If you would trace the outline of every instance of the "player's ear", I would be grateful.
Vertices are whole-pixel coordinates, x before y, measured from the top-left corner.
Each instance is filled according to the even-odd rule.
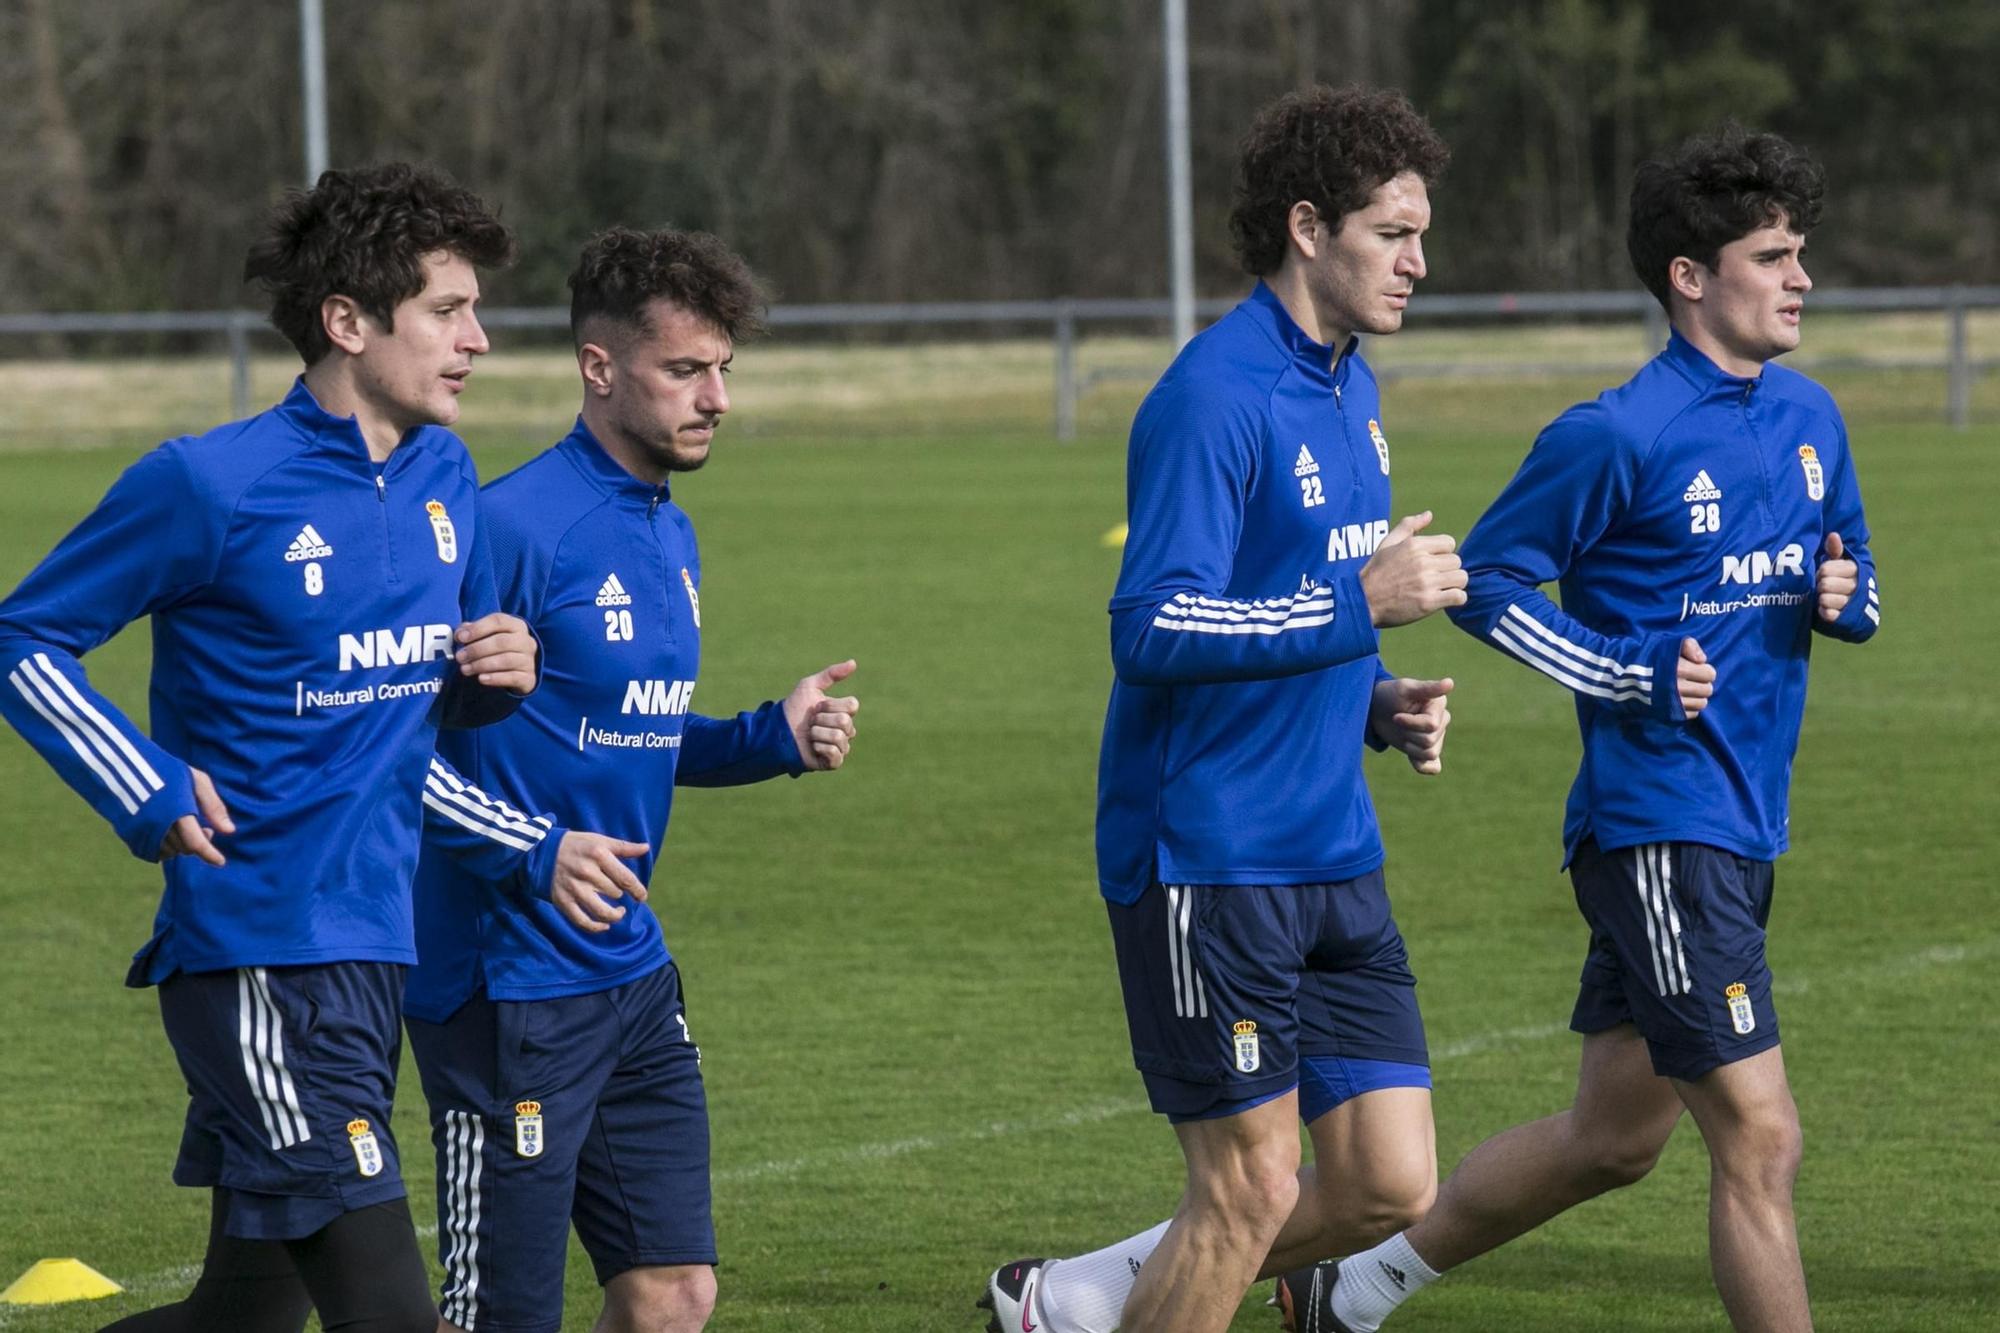
[[[597,342],[585,342],[579,346],[577,353],[579,369],[587,392],[603,397],[610,393],[615,375],[615,365],[613,357],[606,347]]]
[[[1306,260],[1317,259],[1317,250],[1321,239],[1320,214],[1316,207],[1308,201],[1301,200],[1295,202],[1287,212],[1287,231],[1292,244]]]
[[[320,309],[323,331],[334,348],[352,355],[359,355],[365,348],[365,316],[358,303],[348,296],[332,293],[324,299]]]
[[[1703,297],[1705,279],[1709,275],[1707,268],[1698,262],[1685,256],[1679,256],[1670,261],[1668,276],[1670,289],[1688,301],[1700,301]]]

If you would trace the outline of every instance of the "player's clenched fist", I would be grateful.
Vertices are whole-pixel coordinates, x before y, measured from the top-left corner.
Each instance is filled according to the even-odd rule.
[[[573,831],[566,833],[558,849],[550,897],[552,904],[576,927],[590,933],[602,933],[626,915],[626,910],[610,901],[630,894],[637,902],[647,901],[647,889],[622,861],[645,855],[649,845],[629,842],[594,833]]]
[[[455,635],[459,648],[454,652],[462,674],[476,678],[480,684],[525,695],[534,691],[538,680],[536,664],[539,645],[523,620],[511,615],[497,612],[460,626]]]
[[[1819,616],[1827,622],[1838,618],[1857,589],[1859,574],[1858,563],[1844,557],[1844,547],[1839,532],[1828,533],[1825,545],[1825,558],[1819,563],[1816,576],[1816,600]]]
[[[1686,718],[1692,720],[1702,712],[1712,695],[1717,673],[1694,638],[1682,639],[1680,654],[1676,666],[1676,681],[1680,704]]]
[[[1403,518],[1384,540],[1360,572],[1359,580],[1370,609],[1371,622],[1379,629],[1411,623],[1444,608],[1461,605],[1466,601],[1467,576],[1455,551],[1455,539],[1446,535],[1420,535],[1434,515],[1429,511]]]

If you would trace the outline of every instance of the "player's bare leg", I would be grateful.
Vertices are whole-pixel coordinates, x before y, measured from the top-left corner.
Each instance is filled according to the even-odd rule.
[[[1566,1111],[1498,1133],[1475,1148],[1443,1182],[1435,1208],[1407,1234],[1412,1246],[1436,1272],[1443,1272],[1521,1235],[1581,1202],[1640,1180],[1653,1168],[1683,1110],[1671,1081],[1655,1074],[1644,1042],[1630,1024],[1584,1036],[1575,1103]]]
[[[1372,1331],[1407,1297],[1437,1275],[1520,1236],[1579,1203],[1641,1179],[1653,1168],[1684,1108],[1672,1082],[1654,1073],[1644,1040],[1629,1023],[1584,1037],[1576,1097],[1571,1109],[1501,1132],[1476,1147],[1446,1179],[1431,1210],[1409,1230],[1341,1263],[1331,1310],[1344,1326]]]
[[[706,1324],[716,1304],[717,1284],[713,1267],[705,1264],[691,1265],[648,1265],[622,1272],[605,1285],[605,1303],[593,1333],[698,1333]]]
[[[1163,1240],[1142,1268],[1125,1305],[1119,1328],[1128,1333],[1219,1333],[1228,1326],[1276,1236],[1297,1203],[1300,1147],[1297,1131],[1297,1094],[1293,1092],[1233,1116],[1176,1125],[1188,1168],[1187,1189]]]
[[[1812,1327],[1793,1210],[1793,1187],[1803,1150],[1797,1112],[1785,1074],[1780,1048],[1773,1047],[1752,1057],[1719,1067],[1697,1080],[1673,1084],[1701,1129],[1711,1157],[1710,1256],[1715,1283],[1735,1329],[1760,1333],[1798,1333]]]
[[[1437,1190],[1437,1166],[1430,1089],[1395,1086],[1366,1093],[1340,1104],[1309,1125],[1315,1160],[1299,1171],[1299,1198],[1262,1267],[1260,1276],[1269,1277],[1333,1256],[1352,1253],[1416,1223],[1431,1206]]]

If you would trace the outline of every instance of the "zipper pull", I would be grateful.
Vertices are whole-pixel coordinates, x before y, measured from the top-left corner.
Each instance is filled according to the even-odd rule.
[[[660,504],[661,494],[657,489],[653,494],[649,502],[648,513],[649,522],[653,521],[657,513]]]
[[[386,483],[383,475],[377,474],[375,478],[375,483],[378,495],[378,501],[386,503]]]

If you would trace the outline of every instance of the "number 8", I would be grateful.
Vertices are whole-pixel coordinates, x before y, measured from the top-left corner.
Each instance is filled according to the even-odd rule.
[[[315,597],[321,595],[324,589],[324,582],[322,568],[318,561],[313,561],[304,566],[304,586],[307,594]]]

